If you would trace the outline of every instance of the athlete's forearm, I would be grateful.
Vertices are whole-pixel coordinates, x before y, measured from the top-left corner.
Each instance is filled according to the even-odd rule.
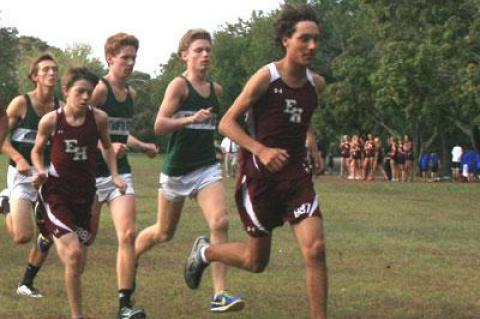
[[[15,149],[8,139],[4,141],[2,146],[1,151],[5,154],[13,161],[18,164],[20,161],[24,160],[26,161],[22,154]]]
[[[37,173],[44,173],[45,171],[44,161],[43,154],[43,147],[36,145],[35,145],[31,152],[31,156],[32,164],[34,167]]]
[[[193,123],[193,119],[191,116],[189,117],[170,118],[166,117],[157,117],[156,121],[154,125],[154,131],[156,135],[162,135],[174,132],[175,131],[182,129],[189,125]]]
[[[111,174],[111,176],[118,176],[118,172],[117,163],[116,157],[112,147],[111,148],[111,144],[109,147],[105,148],[104,147],[102,152],[105,159]]]
[[[265,146],[248,135],[245,132],[236,121],[231,121],[224,117],[221,121],[219,125],[219,130],[221,134],[228,137],[238,145],[246,149],[256,156],[265,148]]]
[[[146,148],[146,143],[142,141],[136,137],[130,134],[129,134],[127,139],[127,143],[126,144],[129,149],[135,149],[141,151]]]

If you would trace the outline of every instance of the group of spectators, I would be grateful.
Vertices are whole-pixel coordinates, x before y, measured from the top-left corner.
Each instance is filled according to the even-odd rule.
[[[413,152],[413,144],[409,136],[405,134],[401,139],[391,135],[384,146],[380,138],[368,133],[365,139],[355,134],[351,136],[343,135],[339,144],[340,162],[340,176],[352,180],[373,181],[378,172],[386,180],[394,182],[400,182],[414,181],[414,169],[415,158]],[[459,145],[455,145],[451,153],[451,171],[453,180],[470,182],[480,178],[480,153],[470,149],[466,149]],[[418,169],[419,175],[425,181],[440,181],[439,171],[441,165],[439,154],[434,151],[421,153],[418,159]]]
[[[340,162],[340,176],[352,180],[373,181],[376,175],[381,175],[383,179],[394,182],[403,181],[401,182],[414,181],[414,167],[415,159],[413,153],[413,143],[408,135],[404,135],[403,138],[389,137],[385,146],[380,138],[368,133],[365,139],[355,134],[351,136],[343,135],[339,144]],[[480,179],[480,153],[470,149],[466,149],[459,145],[455,145],[451,152],[451,180],[469,182]],[[235,177],[238,164],[238,146],[228,138],[224,138],[217,146],[219,158],[224,164],[224,175],[228,178]],[[418,175],[424,181],[437,181],[441,179],[439,175],[441,164],[439,153],[433,151],[422,153],[418,158]],[[329,149],[328,154],[324,154],[325,173],[331,173],[334,167],[333,152]]]
[[[413,152],[413,144],[409,136],[405,135],[399,139],[393,136],[389,138],[384,148],[383,143],[380,138],[368,133],[365,139],[355,134],[351,136],[347,135],[343,135],[339,144],[340,160],[340,176],[345,177],[350,180],[361,180],[370,181],[374,180],[377,171],[380,171],[384,179],[395,182],[400,181],[409,181],[413,180],[413,165],[414,161]]]
[[[452,179],[455,181],[459,181],[472,182],[480,179],[480,152],[470,149],[466,149],[459,145],[455,145],[452,149],[451,154],[452,156],[451,161],[451,165]]]

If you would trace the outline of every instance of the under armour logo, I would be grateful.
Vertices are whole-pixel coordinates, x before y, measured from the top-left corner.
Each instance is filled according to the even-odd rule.
[[[251,226],[247,226],[247,232],[252,233],[256,232],[255,231],[255,227]]]
[[[281,88],[274,88],[274,90],[273,90],[275,94],[282,94],[283,93],[283,89]]]

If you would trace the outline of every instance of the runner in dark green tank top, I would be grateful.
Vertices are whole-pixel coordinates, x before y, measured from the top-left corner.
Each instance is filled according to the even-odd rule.
[[[38,124],[41,118],[45,114],[39,114],[33,106],[32,101],[29,94],[24,94],[23,97],[26,103],[26,113],[24,118],[19,120],[16,126],[11,131],[9,140],[13,148],[17,150],[28,163],[31,167],[32,164],[30,154],[35,142]],[[56,109],[59,107],[59,100],[54,97],[53,108]],[[11,157],[8,165],[16,166],[16,162]],[[45,151],[45,159],[48,163],[49,152]]]
[[[29,74],[29,78],[36,87],[27,94],[21,95],[13,99],[7,108],[7,113],[10,132],[10,138],[3,143],[2,151],[10,157],[8,172],[8,193],[10,197],[11,211],[6,217],[6,225],[14,241],[21,244],[29,242],[34,236],[36,227],[32,217],[32,209],[37,197],[37,192],[31,181],[32,169],[30,152],[35,141],[38,123],[42,116],[60,106],[59,100],[54,97],[54,89],[58,73],[57,63],[50,54],[41,54],[32,64]],[[39,235],[29,254],[27,267],[24,276],[17,289],[17,294],[36,298],[44,296],[33,286],[34,278],[45,260],[52,241]],[[4,198],[2,202],[8,200]]]
[[[217,115],[219,111],[219,103],[215,91],[213,82],[210,82],[210,94],[206,97],[202,96],[192,85],[186,77],[180,76],[186,82],[189,93],[182,105],[174,114],[172,118],[179,118],[192,116],[198,111],[204,108],[210,108],[212,113],[212,117],[202,123],[193,123],[188,125],[183,128],[172,133],[167,146],[167,153],[163,167],[163,173],[170,176],[177,176],[184,175],[199,168],[215,164],[217,161],[215,155],[215,150],[213,141],[217,123]]]
[[[123,33],[118,33],[108,38],[105,47],[105,54],[109,69],[108,74],[98,84],[93,93],[92,104],[104,110],[109,115],[109,126],[113,149],[116,153],[118,170],[121,178],[128,185],[125,194],[121,194],[113,185],[110,174],[104,163],[99,164],[96,182],[97,190],[97,195],[92,208],[92,221],[91,228],[93,241],[97,232],[102,203],[108,202],[119,245],[117,255],[117,267],[119,306],[117,319],[142,318],[146,316],[144,310],[135,308],[132,304],[131,297],[133,293],[135,277],[135,262],[136,202],[131,173],[126,154],[129,149],[137,149],[145,153],[150,157],[154,157],[158,152],[155,144],[142,142],[130,134],[130,125],[132,118],[136,92],[127,85],[127,81],[133,70],[135,64],[139,43],[136,37]]]
[[[214,138],[219,110],[218,96],[223,88],[217,83],[207,80],[207,73],[210,62],[212,46],[210,34],[202,29],[188,30],[180,42],[178,55],[186,62],[187,68],[183,75],[176,78],[169,84],[158,112],[154,128],[156,135],[172,133],[167,148],[167,153],[160,180],[160,189],[158,195],[157,223],[141,231],[136,240],[136,251],[137,259],[156,244],[167,241],[174,235],[186,197],[195,197],[209,227],[212,241],[218,243],[227,242],[228,221],[224,187],[222,181],[222,172],[215,155]],[[245,306],[242,297],[229,295],[225,290],[225,265],[216,263],[212,269],[214,296],[210,303],[210,311],[217,312],[240,310]]]
[[[113,143],[127,144],[128,136],[130,133],[130,128],[133,116],[133,99],[130,92],[130,89],[126,88],[126,96],[125,100],[121,102],[117,100],[110,84],[107,79],[103,78],[101,80],[105,85],[107,89],[107,95],[105,103],[99,107],[109,115],[109,125],[110,137]],[[100,151],[97,154],[98,163],[97,161],[97,177],[101,176],[104,177],[110,176],[110,173],[106,164]],[[119,174],[131,173],[131,168],[128,161],[127,154],[126,155],[119,158],[118,157],[117,164]]]

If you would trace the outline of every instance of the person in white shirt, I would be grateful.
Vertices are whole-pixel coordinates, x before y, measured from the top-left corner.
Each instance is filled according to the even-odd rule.
[[[461,146],[457,145],[455,145],[452,149],[451,153],[452,155],[451,165],[452,177],[454,181],[456,181],[460,180],[461,159],[462,158],[463,150]]]
[[[224,137],[224,138],[221,143],[221,147],[224,154],[224,164],[225,174],[227,178],[234,177],[235,177],[236,173],[237,166],[238,160],[238,148],[237,144],[227,137]]]

